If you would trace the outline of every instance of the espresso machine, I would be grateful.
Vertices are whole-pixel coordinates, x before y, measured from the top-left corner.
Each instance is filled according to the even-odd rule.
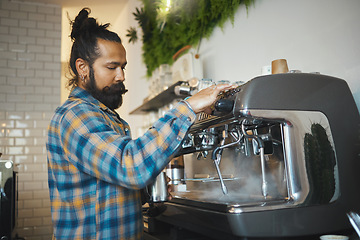
[[[297,73],[284,73],[257,77],[238,87],[221,94],[215,105],[212,115],[198,114],[197,119],[184,140],[177,156],[183,159],[183,176],[173,184],[172,200],[165,203],[166,209],[157,219],[207,236],[211,239],[255,239],[311,236],[345,231],[352,228],[346,216],[349,211],[360,212],[360,155],[360,117],[352,95],[345,80],[319,74]]]

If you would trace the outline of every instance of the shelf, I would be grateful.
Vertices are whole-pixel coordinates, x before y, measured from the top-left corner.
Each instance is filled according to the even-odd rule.
[[[165,90],[160,93],[156,96],[149,100],[145,102],[140,106],[134,110],[129,113],[132,114],[146,114],[152,111],[156,111],[163,106],[168,104],[172,102],[174,99],[178,99],[182,97],[181,96],[177,96],[174,92],[174,88],[179,85],[180,85],[185,82],[183,81],[179,81],[170,86]]]

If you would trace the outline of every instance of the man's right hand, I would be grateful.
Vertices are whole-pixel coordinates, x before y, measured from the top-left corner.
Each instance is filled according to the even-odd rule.
[[[191,97],[186,100],[190,105],[196,114],[197,113],[204,112],[208,114],[211,114],[212,110],[211,108],[218,98],[218,95],[223,91],[231,89],[235,87],[234,85],[228,84],[221,84],[219,85],[214,85],[207,88],[203,89]]]

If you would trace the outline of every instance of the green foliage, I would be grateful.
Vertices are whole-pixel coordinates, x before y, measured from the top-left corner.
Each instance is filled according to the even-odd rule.
[[[197,46],[202,38],[208,38],[216,26],[223,27],[224,23],[229,19],[233,24],[235,12],[242,3],[248,8],[255,0],[171,0],[171,6],[167,11],[166,0],[141,0],[143,3],[143,8],[137,8],[133,14],[138,22],[143,32],[143,59],[146,65],[148,76],[151,76],[152,72],[163,63],[170,64],[174,63],[172,57],[178,50],[187,45]],[[128,37],[137,36],[133,31],[128,30]],[[132,38],[131,43],[137,40]]]
[[[126,31],[128,32],[126,36],[129,38],[129,43],[133,42],[134,44],[138,39],[137,32],[135,28],[133,27],[129,27],[131,28]]]

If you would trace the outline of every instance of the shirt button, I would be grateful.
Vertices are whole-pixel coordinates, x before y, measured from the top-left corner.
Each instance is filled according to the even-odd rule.
[[[177,138],[178,141],[181,141],[182,139],[179,135]]]
[[[190,122],[191,122],[191,118],[189,117],[186,119]]]

